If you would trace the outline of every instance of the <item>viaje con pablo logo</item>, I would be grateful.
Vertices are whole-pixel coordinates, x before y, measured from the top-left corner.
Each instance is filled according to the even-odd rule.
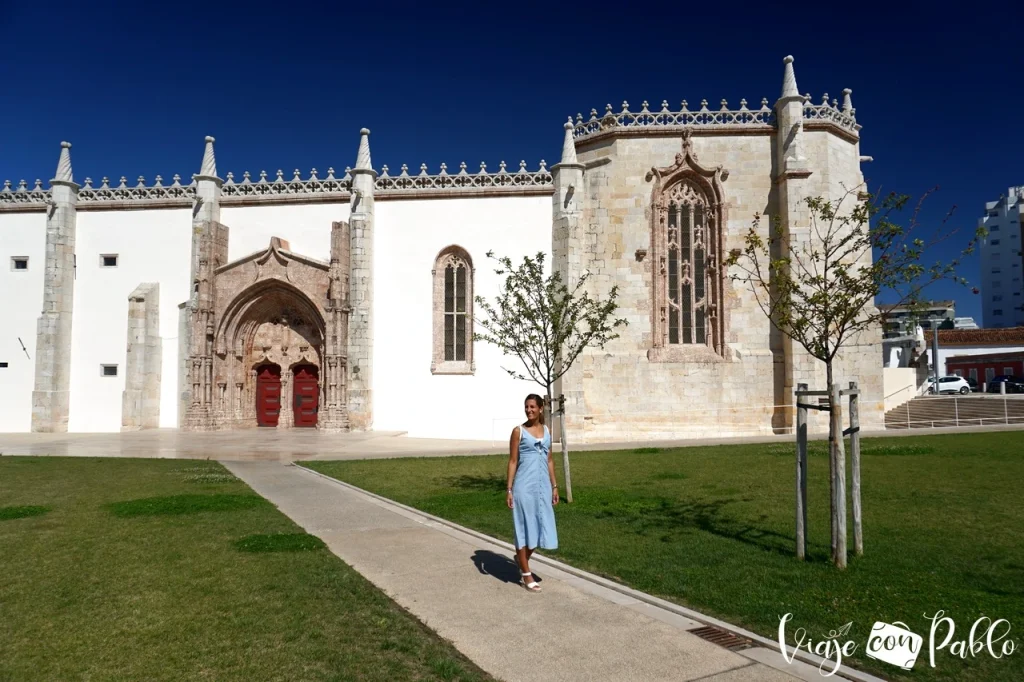
[[[988,656],[999,659],[1012,655],[1017,650],[1017,642],[1010,637],[1011,625],[1008,620],[982,616],[975,620],[964,637],[957,639],[958,630],[953,619],[940,610],[931,616],[924,615],[923,619],[931,624],[928,628],[928,666],[936,668],[936,654],[944,650],[952,657],[964,660],[969,657]],[[815,640],[804,627],[796,628],[787,639],[787,625],[795,618],[791,612],[780,617],[778,640],[781,654],[788,663],[792,663],[798,650],[814,654],[824,659],[819,666],[819,672],[826,677],[834,675],[843,664],[843,660],[857,652],[860,644],[849,636],[853,621]],[[902,621],[887,623],[879,621],[872,626],[863,652],[869,657],[910,671],[917,662],[924,646],[924,638]],[[790,649],[795,650],[791,656]]]

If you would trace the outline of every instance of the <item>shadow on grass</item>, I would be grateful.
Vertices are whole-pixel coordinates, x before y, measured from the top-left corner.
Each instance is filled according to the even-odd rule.
[[[218,495],[178,495],[144,498],[108,504],[106,508],[118,517],[135,517],[194,514],[198,513],[231,511],[254,508],[267,504],[262,497],[251,495],[238,495],[220,494]]]
[[[478,550],[473,553],[472,559],[477,569],[481,574],[490,575],[503,582],[515,584],[520,583],[519,569],[510,556],[503,556],[487,550]]]
[[[674,542],[677,534],[686,529],[694,529],[720,537],[744,543],[765,551],[788,555],[794,552],[795,536],[732,519],[724,509],[727,505],[744,500],[730,498],[704,502],[687,502],[666,498],[639,498],[606,503],[587,512],[595,518],[613,520],[622,527],[632,528],[639,535],[660,535],[663,542]]]
[[[312,551],[325,548],[325,543],[318,537],[304,533],[284,534],[275,534],[263,535],[257,534],[244,537],[233,543],[237,550],[252,553],[297,552]]]
[[[5,520],[12,520],[39,516],[49,512],[52,508],[45,506],[7,506],[5,507],[0,507],[0,521]]]
[[[872,444],[869,439],[867,442],[862,441],[861,450],[861,456],[892,456],[915,455],[928,455],[935,454],[935,448],[931,446],[912,444]],[[764,449],[764,454],[795,457],[795,443],[785,445],[773,444]],[[815,457],[828,457],[828,446],[827,441],[809,441],[808,446],[808,456]],[[848,438],[845,443],[846,455],[850,457],[850,443]]]
[[[445,479],[445,483],[453,487],[464,490],[469,490],[491,492],[505,492],[506,488],[506,481],[505,477],[497,474],[489,474],[487,475],[465,475],[454,477],[449,477]]]
[[[682,480],[688,478],[687,474],[680,472],[660,472],[652,475],[651,480]]]

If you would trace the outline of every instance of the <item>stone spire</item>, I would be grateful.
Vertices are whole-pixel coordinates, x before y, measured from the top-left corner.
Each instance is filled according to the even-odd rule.
[[[794,59],[791,55],[784,58],[784,78],[781,99],[796,98],[800,98],[793,65]]]
[[[852,101],[851,97],[852,93],[852,89],[847,88],[843,90],[843,100],[842,109],[843,113],[848,114],[852,111]]]
[[[215,138],[211,136],[205,136],[205,148],[199,177],[212,178],[217,178],[216,162],[215,158],[214,147]]]
[[[57,170],[53,181],[73,183],[73,178],[70,154],[71,143],[65,141],[61,143],[61,150]]]
[[[563,126],[565,130],[561,159],[560,163],[563,165],[570,164],[574,165],[578,163],[576,153],[573,132],[574,127],[570,116],[568,121]]]
[[[361,137],[358,149],[355,170],[372,170],[372,166],[368,138],[370,131],[366,128],[361,128],[360,133]]]

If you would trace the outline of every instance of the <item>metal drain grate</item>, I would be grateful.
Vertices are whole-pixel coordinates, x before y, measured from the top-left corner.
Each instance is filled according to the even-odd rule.
[[[726,649],[737,651],[755,646],[751,640],[747,639],[713,626],[706,626],[688,631],[695,635]]]

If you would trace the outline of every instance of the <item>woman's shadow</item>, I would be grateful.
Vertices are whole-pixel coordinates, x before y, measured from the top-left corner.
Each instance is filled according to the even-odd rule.
[[[490,575],[499,580],[506,583],[519,584],[520,578],[518,566],[510,556],[503,556],[487,550],[478,550],[473,553],[472,559],[479,572],[485,575]]]

